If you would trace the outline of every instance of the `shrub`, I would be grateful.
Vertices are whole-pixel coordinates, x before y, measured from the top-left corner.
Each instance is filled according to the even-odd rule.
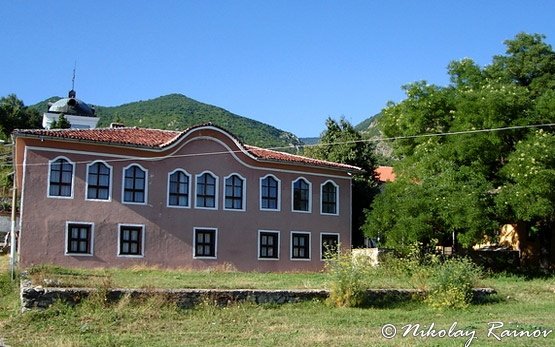
[[[449,308],[455,309],[466,308],[471,302],[473,295],[473,288],[477,283],[482,274],[482,269],[467,258],[453,258],[432,267],[428,294],[426,301],[430,306],[438,309]]]
[[[370,276],[372,270],[372,266],[369,262],[359,261],[353,257],[351,252],[344,252],[327,258],[326,263],[326,269],[329,274],[329,280],[328,284],[330,292],[328,302],[333,305],[339,307],[356,307],[362,305],[368,285],[367,280]]]

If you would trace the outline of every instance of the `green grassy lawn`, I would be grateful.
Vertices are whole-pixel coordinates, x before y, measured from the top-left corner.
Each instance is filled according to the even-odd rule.
[[[240,272],[223,268],[215,268],[198,271],[193,271],[185,269],[179,270],[162,270],[154,268],[138,267],[127,269],[71,269],[52,266],[40,266],[29,269],[30,276],[34,283],[38,285],[48,283],[53,283],[59,287],[92,287],[104,285],[108,282],[111,287],[122,288],[198,288],[247,289],[316,289],[325,287],[326,276],[324,273],[292,273],[282,274],[278,273]]]
[[[521,277],[500,275],[483,279],[483,284],[495,288],[498,292],[497,300],[460,310],[435,310],[418,301],[371,308],[335,308],[318,301],[297,304],[256,306],[251,304],[239,304],[223,308],[207,303],[193,309],[179,309],[156,297],[140,302],[130,302],[129,298],[108,306],[100,297],[94,297],[73,308],[60,303],[44,311],[33,311],[22,314],[17,311],[17,291],[3,290],[0,301],[0,341],[13,346],[243,346],[464,346],[470,337],[426,337],[402,336],[408,324],[419,324],[424,335],[433,322],[435,331],[446,330],[455,325],[454,330],[476,334],[470,346],[555,346],[555,331],[546,337],[528,338],[501,337],[501,342],[494,336],[501,336],[503,329],[533,332],[555,330],[555,277],[527,280]],[[316,278],[323,283],[325,274],[277,274],[283,278],[278,286],[304,286],[303,276],[312,280],[309,288],[317,285]],[[383,338],[381,330],[385,324],[393,324],[397,329],[397,336],[391,339]],[[217,277],[227,272],[201,272],[194,276]],[[496,328],[488,335],[492,322],[503,322],[503,328]],[[265,274],[240,274],[246,278],[266,275]],[[252,285],[264,280],[247,281]],[[151,281],[154,274],[144,275]],[[0,257],[0,262],[7,261],[6,257]]]

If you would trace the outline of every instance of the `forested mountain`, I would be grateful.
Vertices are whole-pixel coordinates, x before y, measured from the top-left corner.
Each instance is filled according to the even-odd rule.
[[[133,126],[173,130],[182,130],[191,126],[209,122],[222,127],[234,134],[242,141],[248,144],[267,148],[286,147],[300,145],[301,141],[292,133],[286,132],[264,123],[234,114],[222,108],[199,102],[180,94],[171,94],[150,100],[133,102],[113,107],[96,106],[96,111],[100,119],[98,127],[107,127],[113,122],[119,122],[129,126]],[[60,97],[53,97],[31,106],[43,114],[48,108],[48,102],[57,101]]]

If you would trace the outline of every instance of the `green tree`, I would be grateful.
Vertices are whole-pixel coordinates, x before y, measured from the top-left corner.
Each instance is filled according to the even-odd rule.
[[[383,110],[379,125],[385,136],[403,138],[393,141],[394,154],[401,159],[395,167],[398,181],[389,185],[367,213],[367,219],[364,229],[369,236],[384,235],[390,246],[433,238],[448,240],[454,232],[457,242],[464,246],[469,246],[482,239],[485,234],[493,234],[501,223],[531,223],[552,242],[554,225],[553,219],[555,182],[552,177],[553,162],[544,158],[555,155],[551,139],[554,128],[545,127],[541,136],[532,128],[519,128],[496,131],[465,133],[487,129],[555,123],[555,54],[542,35],[520,33],[512,40],[506,40],[506,54],[493,57],[492,64],[482,68],[468,58],[450,63],[448,69],[451,83],[447,86],[430,85],[423,81],[405,85],[406,99],[399,103],[391,103]],[[431,134],[458,132],[464,133],[440,137]],[[532,160],[540,167],[537,174],[532,174]],[[533,145],[538,143],[551,148],[551,152]],[[528,158],[526,164],[519,158]]]
[[[0,98],[0,138],[7,140],[14,129],[36,128],[40,128],[41,124],[41,117],[37,110],[30,109],[24,105],[23,101],[17,98],[16,94],[11,94],[7,96]]]
[[[71,128],[71,124],[67,119],[64,114],[65,113],[60,113],[58,120],[54,120],[51,124],[50,129],[67,129]]]
[[[374,154],[374,147],[372,142],[365,141],[360,133],[346,120],[343,118],[337,121],[329,117],[326,121],[326,129],[321,135],[321,140],[319,144],[315,146],[305,148],[304,154],[310,157],[356,166],[362,169],[360,172],[354,174],[353,179],[352,202],[352,241],[354,245],[362,245],[363,241],[363,235],[360,228],[364,222],[364,210],[369,207],[373,197],[376,193],[376,179],[375,174],[376,160]]]

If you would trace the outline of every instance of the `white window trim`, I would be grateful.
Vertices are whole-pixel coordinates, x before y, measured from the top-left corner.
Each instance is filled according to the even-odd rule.
[[[281,211],[281,180],[274,175],[272,174],[267,174],[259,179],[259,210],[262,211]],[[263,208],[262,205],[262,181],[269,177],[271,177],[277,181],[277,208],[275,209],[267,208]]]
[[[192,177],[192,175],[190,174],[185,170],[181,168],[178,168],[168,173],[167,177],[166,206],[169,208],[181,208],[190,209],[191,207],[191,195],[193,182]],[[187,206],[171,205],[170,204],[170,176],[177,172],[181,172],[185,174],[188,178],[189,183],[188,186],[188,193]]]
[[[208,170],[207,170],[195,175],[195,196],[194,203],[195,209],[214,210],[218,210],[219,188],[219,177],[212,172]],[[197,206],[197,198],[198,194],[197,187],[198,178],[205,174],[209,174],[213,177],[215,178],[215,198],[214,207],[201,207]]]
[[[280,231],[272,230],[258,230],[257,239],[257,259],[263,261],[276,261],[280,260],[281,240],[281,235]],[[261,233],[270,233],[277,234],[277,257],[275,258],[268,258],[260,257],[261,239],[260,241]]]
[[[246,190],[247,182],[246,178],[241,175],[238,173],[232,173],[224,177],[223,190],[223,196],[222,205],[224,210],[229,211],[245,212],[246,210]],[[242,181],[242,208],[240,209],[226,208],[225,199],[226,201],[226,189],[227,179],[228,179],[235,175],[238,176]]]
[[[210,227],[194,227],[193,230],[193,246],[192,253],[193,259],[217,259],[218,251],[218,228]],[[205,230],[214,231],[214,239],[215,237],[214,244],[214,255],[213,257],[205,256],[196,256],[196,238],[197,230]]]
[[[311,232],[301,231],[291,231],[290,234],[290,241],[289,239],[290,247],[290,260],[293,261],[311,261],[312,255],[312,241]],[[308,247],[309,257],[307,258],[293,258],[293,234],[307,234],[309,243]]]
[[[301,213],[312,213],[312,185],[311,181],[310,181],[304,177],[300,176],[302,177],[299,177],[291,183],[291,210],[292,212]],[[301,180],[301,179],[308,183],[309,192],[308,193],[308,209],[307,211],[299,210],[295,210],[294,207],[294,186],[297,181]]]
[[[121,196],[121,200],[122,204],[137,205],[147,205],[148,201],[148,194],[149,178],[148,169],[144,168],[142,165],[135,163],[131,163],[122,169],[122,177]],[[129,202],[124,200],[125,196],[125,171],[131,167],[134,166],[138,166],[138,167],[145,172],[144,202]]]
[[[117,257],[126,258],[142,258],[144,257],[145,249],[144,250],[145,244],[145,237],[146,233],[145,230],[146,228],[144,224],[119,223],[118,222],[117,233],[117,249],[116,251]],[[139,255],[120,254],[121,231],[121,227],[140,227],[141,229],[141,254]]]
[[[94,223],[90,222],[76,221],[66,221],[65,228],[65,243],[64,250],[65,248],[64,256],[81,257],[89,257],[94,256],[94,231],[95,227]],[[70,224],[89,225],[91,228],[90,234],[91,232],[90,239],[90,253],[70,253],[68,249],[69,227]]]
[[[113,182],[112,183],[113,176],[113,167],[104,161],[102,160],[96,160],[91,163],[87,165],[86,174],[85,195],[85,200],[88,201],[110,202],[112,201],[112,192]],[[89,170],[92,165],[97,164],[97,163],[101,163],[108,167],[109,171],[110,171],[109,176],[108,198],[109,199],[90,199],[89,200],[88,195],[89,180],[88,182],[89,175]]]
[[[323,236],[326,235],[333,235],[337,236],[338,250],[339,252],[340,241],[341,243],[340,234],[341,233],[327,232],[321,232],[320,235],[319,251],[320,253],[320,260],[322,261],[326,260],[323,258],[324,254],[322,252],[322,248]]]
[[[60,199],[73,199],[74,197],[75,174],[76,164],[68,158],[64,156],[59,156],[51,160],[49,160],[48,170],[47,185],[47,197],[49,198]],[[71,191],[71,192],[70,196],[62,196],[50,195],[50,181],[51,175],[52,163],[53,163],[60,159],[63,159],[67,161],[72,165]]]
[[[325,215],[338,216],[339,214],[339,185],[337,184],[332,180],[327,180],[320,185],[320,214]],[[336,189],[336,213],[327,213],[323,212],[323,186],[329,183],[331,183]]]

